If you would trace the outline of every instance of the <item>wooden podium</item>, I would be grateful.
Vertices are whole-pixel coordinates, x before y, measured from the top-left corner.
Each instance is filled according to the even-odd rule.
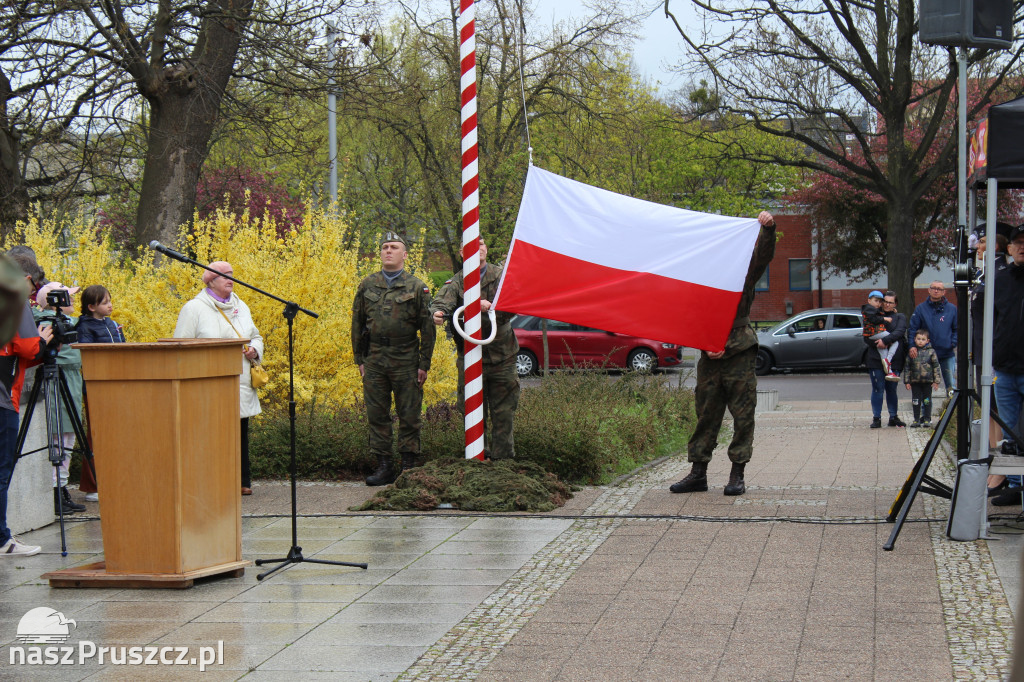
[[[172,339],[153,343],[75,344],[81,352],[98,485],[101,495],[101,522],[105,562],[43,574],[52,587],[190,587],[195,579],[225,573],[240,576],[249,562],[241,560],[240,443],[239,374],[241,367],[241,347],[247,339]]]

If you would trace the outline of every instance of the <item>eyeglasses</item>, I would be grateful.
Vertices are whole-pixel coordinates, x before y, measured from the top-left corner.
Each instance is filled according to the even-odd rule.
[[[938,287],[933,286],[929,287],[930,290],[939,291],[945,291],[945,288],[943,287]]]

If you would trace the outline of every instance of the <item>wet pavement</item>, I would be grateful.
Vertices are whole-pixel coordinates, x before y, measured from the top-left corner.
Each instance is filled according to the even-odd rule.
[[[68,523],[69,557],[61,558],[56,525],[23,535],[23,540],[45,547],[40,556],[0,560],[0,679],[279,679],[285,674],[301,680],[646,680],[1005,679],[1014,623],[1009,603],[1019,592],[1019,507],[994,509],[993,540],[959,543],[944,538],[948,502],[920,495],[892,553],[881,550],[893,526],[881,522],[928,435],[919,429],[870,429],[866,402],[791,402],[758,417],[754,458],[747,470],[748,493],[738,498],[721,495],[730,466],[721,447],[709,470],[711,491],[673,496],[666,487],[689,469],[682,457],[670,458],[614,486],[584,488],[563,508],[544,515],[426,514],[358,514],[346,511],[373,492],[360,484],[300,483],[298,540],[306,557],[369,564],[366,570],[306,563],[289,567],[259,583],[253,566],[239,579],[208,579],[187,590],[53,589],[38,577],[46,571],[101,560],[102,542],[96,517]],[[253,496],[243,498],[243,554],[246,559],[284,557],[292,544],[289,485],[257,481]],[[96,652],[66,665],[12,661],[20,619],[34,607],[51,607],[77,622],[64,647],[110,647],[102,666]],[[185,647],[184,664],[109,662],[128,647]],[[937,457],[928,473],[948,480],[950,467]],[[203,673],[189,660],[216,654]]]

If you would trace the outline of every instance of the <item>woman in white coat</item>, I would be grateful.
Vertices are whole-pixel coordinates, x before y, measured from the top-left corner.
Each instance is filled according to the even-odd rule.
[[[184,305],[179,314],[174,334],[174,338],[250,338],[249,344],[244,347],[240,375],[241,455],[241,495],[252,495],[248,439],[248,420],[261,412],[258,396],[251,384],[250,361],[258,361],[262,359],[264,347],[262,338],[252,319],[249,309],[233,291],[234,282],[208,270],[204,270],[202,279],[206,287]],[[233,276],[232,266],[224,261],[216,261],[209,264],[210,268],[228,276]]]

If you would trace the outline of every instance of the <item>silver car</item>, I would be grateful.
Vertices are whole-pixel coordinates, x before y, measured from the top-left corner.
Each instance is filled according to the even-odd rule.
[[[765,331],[758,332],[758,352],[756,362],[756,374],[767,375],[773,369],[806,368],[857,368],[865,364],[866,354],[869,350],[863,339],[861,313],[859,308],[822,308],[805,311],[788,319]]]

